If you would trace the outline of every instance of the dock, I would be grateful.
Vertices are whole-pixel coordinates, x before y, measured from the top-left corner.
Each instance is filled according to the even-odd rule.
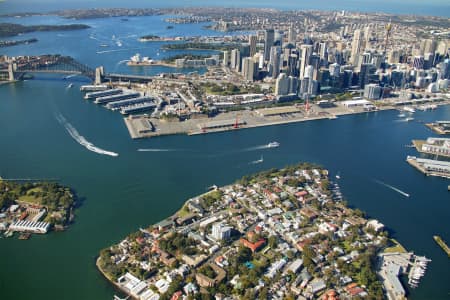
[[[450,139],[448,138],[438,138],[430,137],[426,140],[413,140],[412,142],[418,152],[431,155],[446,157],[450,157]]]
[[[436,133],[440,135],[449,135],[450,133],[450,121],[437,121],[433,123],[429,123],[425,124],[427,127],[431,129]]]
[[[450,257],[450,249],[443,239],[439,236],[435,235],[434,237],[433,235],[433,238],[440,247],[446,252],[449,257]]]
[[[450,179],[450,162],[435,160],[418,158],[414,156],[407,156],[406,161],[412,166],[424,174],[428,176],[433,176],[446,178]]]

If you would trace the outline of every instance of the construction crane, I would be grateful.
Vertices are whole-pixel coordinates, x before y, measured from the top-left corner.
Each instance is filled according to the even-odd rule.
[[[237,112],[236,117],[235,123],[233,127],[234,129],[238,129],[239,127],[239,119],[240,113],[238,113]]]

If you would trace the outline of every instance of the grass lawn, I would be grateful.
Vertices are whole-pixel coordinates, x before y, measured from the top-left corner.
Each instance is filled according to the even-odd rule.
[[[405,248],[397,241],[394,239],[390,239],[390,240],[394,245],[385,249],[384,252],[385,253],[395,253],[393,252],[405,253],[407,252]]]

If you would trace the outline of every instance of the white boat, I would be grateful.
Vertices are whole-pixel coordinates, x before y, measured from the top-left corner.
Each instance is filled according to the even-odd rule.
[[[72,88],[73,87],[73,83],[71,83],[66,87],[68,88]]]
[[[275,148],[280,146],[280,143],[279,143],[275,141],[274,142],[270,142],[267,146],[269,148]]]
[[[415,119],[411,117],[409,117],[404,120],[408,122],[410,121],[413,121]]]
[[[402,118],[406,116],[404,113],[401,113],[397,116],[401,118]]]
[[[414,113],[415,111],[415,109],[414,108],[409,106],[405,106],[404,108],[403,106],[403,110],[410,113]]]

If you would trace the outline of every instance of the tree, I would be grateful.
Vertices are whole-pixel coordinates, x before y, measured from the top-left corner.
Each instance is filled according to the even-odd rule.
[[[275,235],[270,235],[272,236],[269,236],[268,240],[268,244],[270,248],[275,249],[277,246],[278,239],[277,238]]]

